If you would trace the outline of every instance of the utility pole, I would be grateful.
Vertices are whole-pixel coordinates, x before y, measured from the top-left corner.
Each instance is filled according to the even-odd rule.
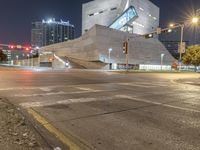
[[[123,52],[126,56],[126,61],[125,62],[126,66],[126,70],[128,70],[128,60],[129,62],[128,58],[129,54],[128,56],[129,46],[129,40],[127,37],[127,40],[123,42]]]

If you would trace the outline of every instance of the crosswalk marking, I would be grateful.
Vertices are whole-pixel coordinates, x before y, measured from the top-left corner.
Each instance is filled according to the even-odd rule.
[[[105,97],[89,98],[83,98],[71,99],[56,101],[50,101],[30,102],[20,103],[19,105],[26,108],[35,107],[39,107],[50,106],[60,104],[66,104],[79,103],[83,103],[97,101],[102,101],[116,99],[116,97],[114,96],[110,96],[112,97]]]
[[[140,87],[149,88],[158,87],[155,85],[145,85],[132,83],[118,83],[118,85],[129,86]]]
[[[92,90],[92,89],[85,87],[81,87],[84,86],[88,86],[91,84],[87,84],[85,85],[59,85],[53,86],[55,85],[50,86],[46,86],[32,87],[12,87],[4,88],[0,88],[0,91],[6,91],[23,90],[36,90],[40,89],[39,90],[47,92],[53,90],[51,89],[60,88],[64,88],[71,87],[76,88],[82,90]],[[135,82],[131,82],[129,83],[126,82],[122,83],[106,83],[109,84],[126,85],[132,86],[145,87],[152,87],[165,86],[167,86],[162,83],[151,83]],[[97,86],[104,85],[104,83],[99,83],[101,84],[94,84]]]
[[[0,88],[0,91],[6,91],[21,90],[37,90],[38,89],[44,91],[49,91],[54,88],[62,87],[64,86],[45,86],[47,87],[43,86],[45,87],[14,87],[4,88]]]
[[[22,94],[14,95],[14,97],[31,97],[44,96],[59,95],[75,94],[89,93],[94,92],[92,93],[98,92],[102,92],[105,90],[95,90],[91,91],[81,91],[67,92],[62,91],[56,92],[45,93],[37,94]]]

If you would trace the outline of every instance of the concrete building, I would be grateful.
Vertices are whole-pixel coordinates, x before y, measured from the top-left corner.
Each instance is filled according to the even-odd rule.
[[[160,11],[158,7],[148,0],[95,0],[88,3],[84,4],[83,3],[82,12],[82,33],[84,34],[85,32],[96,24],[113,28],[117,28],[115,27],[118,26],[120,27],[116,29],[118,29],[131,32],[131,33],[143,35],[147,33],[149,33],[156,30],[156,29],[159,25],[159,11]],[[131,6],[133,10],[126,13],[125,13]]]
[[[62,42],[74,39],[75,37],[75,29],[74,25],[70,24],[68,20],[68,22],[61,21],[63,20],[57,21],[54,19],[50,19],[46,21],[44,20],[41,22],[36,22],[32,23],[31,39],[31,43],[33,47],[40,47]]]
[[[51,52],[55,54],[55,55],[59,57],[63,60],[67,60],[73,65],[79,65],[79,67],[91,69],[97,69],[108,68],[108,64],[112,62],[112,69],[123,69],[126,63],[126,57],[123,53],[122,46],[123,41],[128,37],[130,39],[129,43],[129,68],[139,68],[148,69],[156,67],[158,70],[160,64],[161,62],[161,55],[164,54],[163,64],[167,66],[172,64],[174,60],[173,58],[166,49],[163,44],[156,39],[152,38],[153,39],[145,39],[143,36],[139,37],[132,34],[121,31],[119,31],[102,26],[96,25],[81,37],[77,39],[70,41],[48,46],[43,48],[43,52],[48,54],[41,57],[46,57],[46,61],[48,61],[49,55],[53,55],[47,53]],[[112,53],[111,51],[109,59],[109,49],[112,48]]]
[[[124,69],[126,66],[126,56],[123,52],[123,42],[129,39],[128,63],[128,67],[132,69],[152,69],[157,70],[164,69],[168,70],[171,69],[171,65],[175,60],[160,41],[156,38],[145,39],[143,35],[156,30],[159,25],[159,8],[148,0],[95,0],[83,5],[82,36],[80,38],[73,40],[48,46],[42,48],[42,54],[44,54],[41,58],[42,61],[48,61],[50,57],[54,57],[53,65],[65,67],[68,63],[72,67],[94,69],[98,69],[109,68],[110,64],[111,64],[112,69]]]

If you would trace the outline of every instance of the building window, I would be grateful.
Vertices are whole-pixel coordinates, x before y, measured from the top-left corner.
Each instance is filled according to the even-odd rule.
[[[112,11],[117,9],[117,7],[114,7],[110,9]]]
[[[89,16],[94,16],[94,14],[89,14]]]
[[[101,14],[105,11],[100,11],[99,14]]]

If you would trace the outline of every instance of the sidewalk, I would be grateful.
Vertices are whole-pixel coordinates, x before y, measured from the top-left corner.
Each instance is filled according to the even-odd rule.
[[[39,141],[40,141],[34,131],[29,127],[24,118],[15,108],[12,104],[8,103],[8,101],[4,99],[0,98],[0,149],[5,150],[42,150],[46,149],[41,146]]]

